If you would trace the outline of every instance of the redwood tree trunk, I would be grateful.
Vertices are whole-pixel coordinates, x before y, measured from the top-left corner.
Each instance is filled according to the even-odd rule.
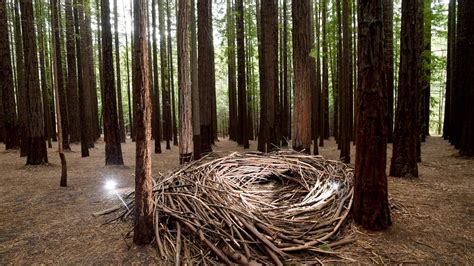
[[[118,9],[117,0],[114,0],[114,28],[115,54],[116,70],[117,76],[116,74],[117,93],[118,113],[119,127],[119,131],[120,141],[125,144],[125,127],[123,110],[122,87],[121,76],[120,53],[119,35],[118,28]]]
[[[234,9],[232,4],[232,0],[227,0],[227,42],[228,46],[227,50],[228,70],[228,79],[229,101],[229,140],[237,140],[237,105],[236,84],[236,80],[235,73],[236,69],[235,54],[235,32]]]
[[[293,141],[293,150],[310,153],[311,149],[311,100],[310,77],[310,52],[311,48],[310,37],[310,4],[309,0],[303,1],[292,1],[293,36],[293,50],[295,95],[294,98],[294,112],[295,134]]]
[[[152,2],[152,28],[153,48],[152,46],[153,54],[153,63],[153,109],[152,120],[153,118],[152,124],[155,125],[155,131],[154,152],[159,154],[162,152],[161,147],[161,139],[162,135],[160,102],[159,97],[159,88],[158,65],[157,38],[156,27],[156,1],[154,0]]]
[[[192,103],[189,65],[188,42],[187,27],[188,29],[188,7],[187,0],[179,0],[177,24],[178,68],[179,96],[180,104],[179,121],[180,139],[179,143],[180,163],[184,163],[188,162],[192,159],[193,143],[192,120]]]
[[[386,126],[387,133],[388,143],[392,143],[393,139],[393,111],[394,77],[394,63],[393,40],[393,0],[383,0],[383,9],[384,43],[384,65],[385,79],[387,84],[385,87],[387,91],[387,102],[388,106],[387,115],[387,128]]]
[[[200,118],[200,101],[199,97],[200,95],[198,81],[198,60],[196,38],[196,24],[195,5],[195,1],[191,0],[190,17],[190,21],[189,25],[190,29],[190,41],[191,51],[190,55],[191,57],[190,61],[191,67],[191,81],[192,101],[193,109],[192,114],[193,118],[193,153],[196,160],[200,158],[201,139],[200,132],[201,125]]]
[[[170,149],[170,142],[172,135],[171,107],[170,92],[170,83],[168,67],[169,67],[167,48],[167,41],[165,33],[165,7],[163,1],[165,0],[158,0],[159,20],[160,46],[161,75],[162,91],[163,117],[163,135],[166,142],[166,149]]]
[[[418,27],[418,11],[419,7],[418,0],[402,0],[402,7],[401,48],[400,57],[399,82],[395,126],[393,148],[393,152],[390,170],[390,175],[397,177],[418,177],[417,158],[417,144],[419,137],[417,128],[418,126],[419,97],[418,78],[418,66],[420,57],[418,53],[417,41]]]
[[[112,46],[112,36],[110,22],[110,15],[109,0],[101,0],[102,40],[103,71],[104,109],[103,113],[104,117],[105,139],[106,165],[123,165],[123,160],[120,139],[120,135],[118,121],[116,96],[113,65]]]
[[[0,3],[0,76],[2,77],[0,80],[0,92],[2,96],[2,101],[4,117],[5,139],[4,141],[6,149],[10,149],[17,148],[19,145],[17,117],[14,92],[13,79],[13,72],[11,58],[11,53],[9,43],[7,11],[6,1],[1,0]]]
[[[44,122],[43,109],[41,99],[41,95],[38,72],[38,67],[36,41],[36,37],[34,25],[33,5],[31,1],[25,0],[20,0],[23,45],[25,78],[27,121],[28,129],[27,142],[28,146],[27,151],[28,151],[26,165],[35,165],[49,162],[48,161],[46,145],[44,135]]]
[[[461,104],[456,106],[459,110],[461,124],[460,127],[460,141],[459,139],[460,154],[466,156],[474,156],[474,108],[471,106],[474,101],[474,69],[471,64],[474,60],[474,1],[459,0],[459,12],[456,54],[456,65],[455,69],[456,73],[455,93],[455,97],[460,100]]]
[[[327,28],[327,0],[322,0],[321,4],[322,22],[322,86],[321,109],[321,113],[320,117],[321,121],[320,136],[319,140],[320,140],[319,144],[320,148],[324,146],[324,139],[328,137],[326,133],[327,133],[329,125],[328,116],[329,118],[329,75],[328,64],[329,66],[328,57],[328,51]]]
[[[136,137],[136,156],[135,179],[135,215],[134,238],[134,243],[139,244],[148,244],[154,239],[153,212],[153,188],[151,150],[151,114],[152,110],[151,95],[151,90],[149,80],[147,32],[147,23],[146,0],[134,0],[134,29],[133,52],[133,95]]]
[[[388,201],[386,166],[386,149],[387,145],[386,118],[387,103],[385,99],[387,93],[385,88],[386,84],[384,77],[384,52],[382,14],[382,1],[358,0],[358,7],[358,59],[359,69],[357,95],[357,139],[355,169],[353,215],[355,221],[363,227],[370,230],[382,230],[391,225],[390,211]]]
[[[212,125],[212,90],[215,90],[215,85],[212,71],[214,62],[213,58],[212,39],[212,23],[211,19],[212,15],[211,8],[211,0],[198,0],[197,4],[198,8],[198,80],[200,97],[200,117],[201,127],[200,131],[201,135],[201,153],[208,153],[212,151],[211,144],[213,140]]]

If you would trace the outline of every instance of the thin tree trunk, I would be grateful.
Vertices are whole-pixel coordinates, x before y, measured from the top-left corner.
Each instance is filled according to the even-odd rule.
[[[56,105],[59,105],[62,114],[61,118],[62,134],[63,148],[70,151],[69,140],[69,134],[68,119],[66,95],[65,91],[63,70],[62,49],[62,43],[61,28],[60,20],[61,22],[59,6],[56,0],[52,0],[51,4],[52,22],[52,27],[54,44],[55,66],[55,77],[58,76],[55,80],[56,90],[58,94],[60,101],[56,100]]]
[[[189,60],[188,45],[188,36],[187,32],[188,24],[188,0],[178,0],[177,28],[178,64],[178,73],[180,110],[179,114],[180,120],[180,139],[179,143],[180,163],[182,164],[191,161],[192,157],[193,145],[192,118],[192,103]]]
[[[235,54],[235,27],[234,10],[232,0],[227,0],[227,42],[228,46],[227,51],[228,75],[229,104],[229,136],[230,140],[237,140],[237,105],[236,84],[236,80],[235,73],[236,69]]]
[[[320,118],[322,122],[321,123],[319,143],[320,148],[324,146],[324,140],[327,136],[326,133],[329,126],[329,84],[328,61],[328,52],[327,29],[327,0],[322,0],[321,4],[322,22],[322,84],[321,110]]]
[[[171,111],[173,139],[173,145],[176,146],[178,145],[178,135],[176,117],[175,94],[174,79],[173,54],[172,48],[171,27],[171,10],[169,0],[166,0],[166,6],[167,28],[167,43],[168,47],[169,69],[170,86],[171,98]]]
[[[162,152],[161,147],[161,138],[162,134],[161,125],[161,115],[159,95],[159,91],[158,68],[158,56],[157,47],[156,24],[156,1],[154,0],[152,2],[152,31],[153,45],[152,49],[153,59],[153,100],[154,112],[152,116],[153,120],[152,124],[155,126],[155,131],[154,152],[159,154]]]
[[[163,134],[166,141],[166,149],[170,149],[170,142],[172,135],[171,107],[170,92],[169,64],[168,60],[167,47],[167,41],[165,33],[165,7],[163,1],[165,0],[158,0],[159,20],[160,46],[160,52],[162,87],[163,118]]]
[[[195,1],[191,0],[190,17],[190,21],[189,25],[190,31],[190,47],[191,51],[190,55],[191,73],[191,80],[192,102],[193,108],[192,112],[193,126],[193,151],[194,159],[196,160],[200,158],[201,139],[200,132],[201,125],[200,118],[200,100],[199,98],[200,94],[198,80],[198,59],[196,43],[197,41],[196,32],[196,28]]]
[[[118,30],[118,9],[117,0],[114,0],[114,30],[115,52],[116,74],[117,97],[118,109],[119,135],[121,143],[125,143],[126,138],[124,118],[123,109],[122,87],[121,76],[120,53],[119,33]]]
[[[129,53],[128,34],[126,31],[125,36],[125,47],[126,55],[125,53],[126,61],[127,81],[127,94],[128,112],[128,116],[129,120],[128,122],[130,133],[130,137],[133,142],[134,138],[134,129],[132,115],[132,110],[133,108],[131,102],[131,88],[130,83],[131,85],[130,74],[130,70]],[[123,8],[123,12],[124,20],[126,21],[125,16],[126,18],[126,14],[124,6]],[[127,26],[126,26],[127,31],[129,30]]]
[[[110,9],[108,0],[101,0],[102,36],[103,75],[104,103],[104,123],[106,148],[105,146],[106,154],[106,165],[123,165],[123,160],[120,140],[120,136],[117,113],[116,93],[115,88],[112,49],[112,36],[110,22]]]
[[[341,102],[341,130],[340,139],[341,149],[340,158],[343,163],[350,163],[350,143],[352,131],[351,124],[352,117],[351,102],[350,104],[352,87],[351,72],[352,74],[351,61],[352,56],[351,53],[352,48],[350,40],[351,36],[349,29],[349,0],[343,0],[342,17],[343,44],[341,72],[340,75],[340,96],[339,98]]]
[[[81,48],[80,31],[79,27],[82,23],[83,17],[82,8],[78,6],[78,2],[79,1],[75,0],[73,9],[75,26],[75,44],[77,55],[77,79],[79,107],[80,119],[80,126],[81,148],[81,157],[89,157],[88,124],[88,119],[90,116],[90,112],[88,108],[87,109],[88,104],[87,100],[88,91],[84,90],[83,71],[83,64],[82,62],[83,52]]]
[[[453,81],[454,59],[455,34],[456,26],[456,0],[450,0],[449,3],[448,26],[447,56],[446,82],[445,109],[444,115],[443,134],[443,139],[448,139],[450,135],[451,113],[451,100],[452,98],[451,93]]]

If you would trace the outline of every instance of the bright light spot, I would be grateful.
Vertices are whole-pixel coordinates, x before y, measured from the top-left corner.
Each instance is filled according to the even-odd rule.
[[[337,191],[339,190],[340,184],[337,182],[333,182],[332,185],[333,189]]]
[[[110,191],[115,189],[117,185],[116,181],[112,180],[109,180],[105,182],[104,186],[105,190],[106,190]]]

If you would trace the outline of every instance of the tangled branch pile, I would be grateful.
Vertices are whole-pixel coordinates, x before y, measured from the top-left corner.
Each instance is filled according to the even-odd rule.
[[[286,151],[263,155],[258,153],[233,153],[227,156],[211,160],[207,159],[194,162],[158,178],[154,186],[155,208],[155,226],[156,242],[162,259],[168,259],[176,262],[205,263],[219,262],[229,264],[252,264],[273,262],[280,265],[285,262],[310,258],[315,259],[319,255],[337,254],[332,248],[354,241],[348,232],[346,222],[352,202],[353,190],[352,186],[353,172],[349,167],[342,163],[325,159],[321,157]],[[115,211],[121,211],[119,217],[123,218],[133,214],[133,192],[126,196],[129,210],[123,207]]]

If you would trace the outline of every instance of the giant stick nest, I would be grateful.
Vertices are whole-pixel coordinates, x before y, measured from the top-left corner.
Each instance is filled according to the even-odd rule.
[[[268,154],[254,153],[234,153],[221,157],[214,154],[176,169],[156,178],[153,189],[155,205],[155,240],[161,259],[178,264],[182,263],[195,264],[219,263],[232,264],[277,264],[307,261],[318,261],[325,257],[338,255],[336,248],[354,240],[348,219],[353,197],[353,170],[343,163],[292,151],[281,151]],[[115,214],[111,220],[124,219],[134,215],[134,193],[123,195],[128,207],[118,206],[97,214]]]

